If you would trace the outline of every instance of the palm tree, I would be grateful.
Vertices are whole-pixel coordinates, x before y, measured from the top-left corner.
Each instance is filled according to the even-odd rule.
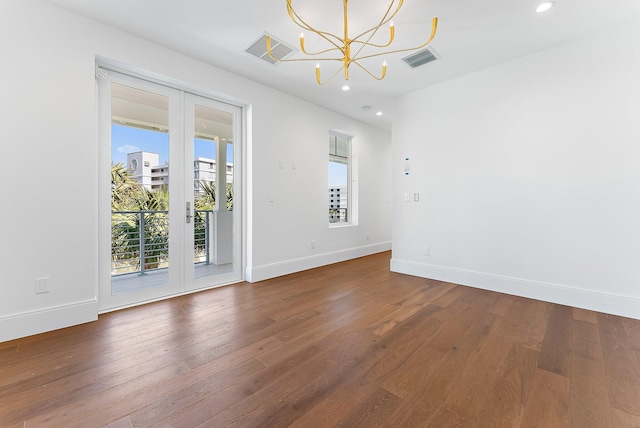
[[[194,255],[196,259],[205,256],[208,244],[206,241],[208,220],[209,213],[216,209],[216,188],[214,182],[201,180],[199,182],[200,190],[195,197],[194,204],[196,211],[194,214]]]
[[[137,180],[133,177],[128,169],[121,163],[111,165],[111,203],[113,211],[120,211],[127,210],[127,206],[131,200],[137,199],[142,189],[142,187]]]
[[[195,202],[196,209],[201,210],[214,210],[216,206],[216,187],[214,182],[204,180],[199,182],[200,192],[196,195]],[[226,187],[225,191],[226,195],[226,207],[228,211],[233,211],[233,183],[226,183]]]
[[[214,210],[216,205],[216,192],[215,183],[210,181],[201,180],[199,183],[200,188],[200,192],[196,195],[194,203],[196,209],[201,210]]]
[[[144,269],[157,269],[162,262],[166,260],[168,255],[168,211],[169,193],[166,187],[151,191],[142,186],[121,163],[112,165],[111,173],[112,183],[112,262],[117,265],[128,264],[136,270],[140,269],[140,259],[144,259]],[[144,258],[140,256],[140,239],[143,235]]]
[[[227,183],[226,186],[226,196],[227,202],[226,200],[227,206],[227,210],[229,211],[233,211],[233,183]]]
[[[146,213],[141,213],[137,218],[140,222],[144,215],[144,257],[145,269],[157,269],[163,261],[167,261],[168,257],[169,225],[168,221],[169,199],[168,187],[164,186],[152,191],[144,188],[140,199],[136,200],[138,210]]]

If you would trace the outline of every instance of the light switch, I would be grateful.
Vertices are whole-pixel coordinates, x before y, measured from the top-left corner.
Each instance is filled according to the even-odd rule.
[[[413,197],[414,202],[418,202],[419,200],[419,193],[415,193],[414,192]]]
[[[409,193],[405,193],[404,196],[404,201],[406,202],[410,202],[410,195]]]

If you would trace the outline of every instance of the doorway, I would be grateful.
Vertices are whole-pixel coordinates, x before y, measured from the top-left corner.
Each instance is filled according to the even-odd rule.
[[[100,69],[99,80],[100,188],[100,229],[99,300],[102,312],[206,288],[242,281],[242,156],[241,108],[218,100],[113,71]]]

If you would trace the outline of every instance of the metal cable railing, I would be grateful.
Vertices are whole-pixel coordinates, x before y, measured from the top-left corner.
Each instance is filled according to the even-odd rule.
[[[139,211],[112,211],[111,230],[111,248],[112,276],[131,274],[140,274],[169,267],[169,216],[167,210],[143,210]],[[196,210],[194,218],[194,263],[210,264],[210,256],[211,210]]]
[[[347,217],[347,208],[330,208],[329,211],[329,222],[332,223],[347,222],[348,218]]]
[[[196,210],[194,214],[194,263],[199,263],[210,264],[210,233],[211,229],[210,224],[213,211],[209,210]]]

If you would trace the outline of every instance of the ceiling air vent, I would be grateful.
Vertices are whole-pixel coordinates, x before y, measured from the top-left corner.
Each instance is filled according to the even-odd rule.
[[[431,48],[428,47],[417,52],[402,58],[402,60],[412,68],[416,68],[438,59],[439,59],[439,55]]]
[[[271,50],[274,57],[281,59],[283,59],[291,55],[295,50],[281,41],[266,33],[264,33],[244,51],[272,64],[278,63],[273,59],[271,58],[267,52],[266,45],[266,37],[271,36]]]

